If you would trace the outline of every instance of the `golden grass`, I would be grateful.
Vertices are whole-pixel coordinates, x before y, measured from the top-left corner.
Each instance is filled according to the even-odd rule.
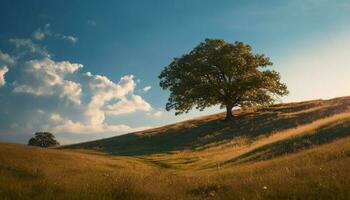
[[[45,149],[13,144],[0,144],[0,199],[328,199],[350,199],[350,97],[344,97],[325,101],[321,100],[277,105],[255,111],[236,111],[236,121],[232,124],[221,121],[223,114],[212,115],[133,134],[65,147],[65,149]],[[90,149],[99,149],[103,151],[94,151]]]
[[[350,192],[349,188],[350,182],[350,138],[346,138],[302,152],[270,160],[223,167],[206,170],[180,170],[163,168],[156,164],[146,162],[139,158],[111,156],[91,154],[62,150],[42,149],[10,144],[0,144],[0,198],[7,199],[202,199],[206,198],[215,199],[348,199]]]

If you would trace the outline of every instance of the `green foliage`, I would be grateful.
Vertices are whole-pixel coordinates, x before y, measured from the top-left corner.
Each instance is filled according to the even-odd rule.
[[[51,133],[47,132],[37,132],[36,134],[35,132],[35,137],[33,137],[28,141],[28,145],[32,146],[47,147],[53,146],[57,146],[60,144],[55,140],[55,136]]]
[[[271,70],[262,70],[268,66],[273,66],[269,58],[259,54],[254,54],[250,46],[241,42],[236,42],[232,44],[220,39],[207,39],[196,47],[188,54],[183,55],[181,58],[176,58],[159,74],[160,86],[164,89],[169,89],[171,94],[166,105],[166,110],[176,110],[176,115],[187,112],[195,106],[201,110],[214,105],[219,105],[228,109],[227,117],[232,117],[231,111],[233,107],[249,107],[272,104],[278,96],[289,94],[286,85],[280,82],[280,76],[278,72]]]

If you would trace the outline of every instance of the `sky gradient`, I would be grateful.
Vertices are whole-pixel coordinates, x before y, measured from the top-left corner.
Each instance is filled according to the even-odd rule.
[[[159,0],[141,1],[69,1],[25,1],[1,0],[0,8],[0,141],[26,143],[35,131],[52,131],[61,143],[65,144],[112,136],[162,125],[221,111],[216,107],[200,112],[194,110],[187,114],[174,117],[174,112],[166,112],[164,109],[169,93],[160,89],[158,77],[160,71],[176,57],[186,53],[206,38],[222,38],[229,42],[240,41],[250,44],[255,53],[262,53],[271,58],[274,64],[272,68],[281,73],[282,79],[288,86],[290,93],[282,102],[299,101],[350,95],[350,2],[345,0],[306,0],[272,1],[221,1],[191,0],[163,1]]]

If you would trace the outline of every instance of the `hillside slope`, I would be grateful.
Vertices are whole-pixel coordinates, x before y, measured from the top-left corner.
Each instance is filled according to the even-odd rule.
[[[53,149],[45,149],[13,144],[0,144],[0,199],[204,199],[345,199],[350,198],[350,96],[328,100],[320,100],[276,105],[255,111],[235,111],[235,121],[225,123],[223,113],[194,119],[158,128],[106,139],[71,145]]]
[[[346,200],[350,195],[350,138],[347,137],[307,150],[274,159],[257,162],[242,163],[234,165],[206,170],[175,170],[164,167],[140,158],[120,156],[109,156],[90,152],[76,152],[64,150],[46,149],[10,144],[0,144],[0,199],[121,199],[125,200],[132,199],[150,199],[154,200],[173,199],[186,199],[190,200],[197,199],[291,199]]]
[[[231,122],[224,122],[224,113],[203,117],[158,128],[100,140],[68,146],[64,148],[76,149],[92,149],[102,151],[113,155],[138,156],[152,160],[169,167],[184,168],[188,167],[200,169],[209,168],[214,165],[218,165],[267,159],[306,149],[332,141],[336,139],[349,136],[350,120],[350,97],[343,97],[327,100],[318,100],[295,103],[281,104],[254,111],[242,111],[238,110],[234,112],[235,120]]]

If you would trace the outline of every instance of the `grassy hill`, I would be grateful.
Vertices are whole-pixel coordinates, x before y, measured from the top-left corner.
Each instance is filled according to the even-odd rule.
[[[235,111],[235,120],[231,122],[224,122],[224,113],[202,117],[162,127],[111,138],[67,146],[56,149],[44,149],[12,144],[0,144],[0,199],[34,198],[39,199],[350,199],[350,96],[328,100],[320,100],[276,105],[254,111]]]

